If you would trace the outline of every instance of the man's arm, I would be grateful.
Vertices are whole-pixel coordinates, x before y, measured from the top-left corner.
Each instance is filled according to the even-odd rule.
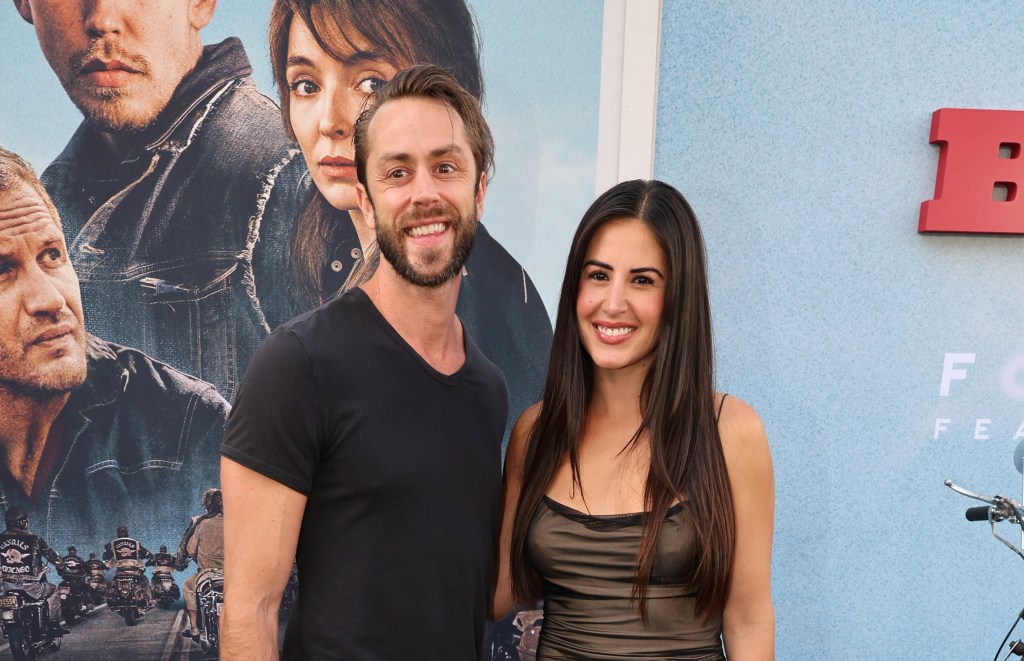
[[[268,661],[278,659],[278,611],[282,595],[291,571],[307,496],[227,458],[221,457],[221,481],[224,504],[225,578],[225,600],[221,631],[221,661]]]

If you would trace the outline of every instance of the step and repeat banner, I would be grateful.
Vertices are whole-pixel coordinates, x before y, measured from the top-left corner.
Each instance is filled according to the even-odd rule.
[[[1020,207],[1022,122],[1018,111],[1024,110],[1024,78],[1018,43],[1024,24],[1023,8],[1016,2],[967,3],[950,1],[833,3],[793,0],[785,2],[664,2],[654,176],[670,181],[688,196],[704,228],[709,253],[719,386],[751,402],[766,423],[775,465],[777,504],[773,575],[779,659],[991,659],[1023,606],[1024,561],[990,535],[989,524],[965,521],[964,509],[979,504],[944,487],[945,478],[980,494],[1021,498],[1020,448],[1024,419],[1024,215]],[[1003,522],[1000,533],[1020,547],[1020,529]]]

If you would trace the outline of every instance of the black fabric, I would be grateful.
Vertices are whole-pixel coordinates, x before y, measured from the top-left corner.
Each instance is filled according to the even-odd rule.
[[[431,368],[382,317],[362,290],[356,289],[280,327],[261,346],[248,369],[236,398],[222,449],[223,455],[308,496],[300,532],[297,562],[301,588],[285,637],[283,659],[450,660],[479,659],[493,572],[493,546],[496,539],[501,482],[500,447],[509,399],[501,372],[484,357],[466,332],[466,362],[454,375],[444,375]]]

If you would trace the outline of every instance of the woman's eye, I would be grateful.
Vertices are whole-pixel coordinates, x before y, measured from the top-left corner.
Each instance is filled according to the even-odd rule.
[[[356,87],[358,91],[367,95],[371,95],[384,86],[388,81],[383,78],[375,76],[371,76],[360,80]]]
[[[603,271],[591,271],[587,276],[588,279],[596,280],[600,281],[604,281],[608,279],[607,273]]]
[[[649,276],[642,275],[638,275],[634,280],[635,283],[642,285],[652,285],[655,283],[654,279]]]
[[[308,96],[316,93],[320,89],[316,84],[309,80],[305,79],[299,79],[289,84],[292,93],[298,96]]]

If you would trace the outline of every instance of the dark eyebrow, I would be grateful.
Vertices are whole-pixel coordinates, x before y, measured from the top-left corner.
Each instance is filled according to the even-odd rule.
[[[654,267],[638,267],[629,270],[629,272],[634,274],[651,272],[655,273],[660,277],[665,278],[659,270]],[[585,262],[584,266],[591,265],[612,271],[615,269],[611,265],[592,259]]]
[[[651,272],[656,273],[660,277],[664,278],[663,274],[657,269],[653,267],[638,267],[630,270],[630,273],[644,273]]]
[[[344,64],[349,66],[368,61],[377,62],[384,62],[377,53],[370,51],[356,51],[351,54],[343,58],[333,58]],[[314,61],[303,55],[289,55],[286,61],[286,67],[299,66],[304,66],[315,67]]]
[[[432,159],[451,154],[456,155],[464,155],[465,151],[462,147],[456,144],[452,144],[444,147],[440,147],[433,150],[429,154]],[[411,155],[404,152],[392,152],[383,154],[379,159],[380,164],[385,164],[393,162],[405,162],[411,159]]]

